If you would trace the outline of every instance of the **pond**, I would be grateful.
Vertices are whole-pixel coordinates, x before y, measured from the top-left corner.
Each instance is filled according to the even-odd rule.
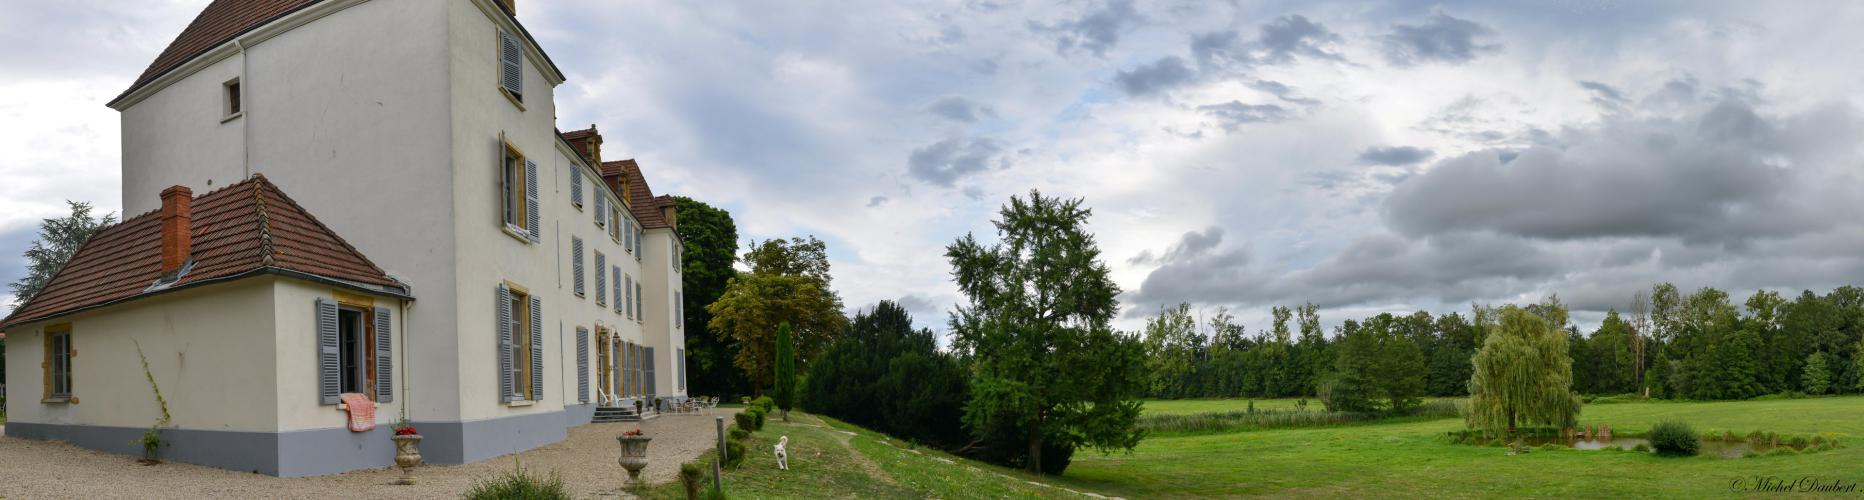
[[[1628,451],[1639,445],[1649,446],[1649,439],[1628,437],[1614,437],[1606,439],[1565,438],[1555,437],[1531,437],[1522,439],[1528,446],[1537,446],[1545,444],[1555,444],[1581,450],[1598,450],[1610,446],[1618,446]],[[1717,456],[1721,458],[1741,458],[1750,451],[1759,454],[1763,454],[1776,447],[1790,447],[1784,444],[1776,445],[1769,443],[1753,443],[1746,441],[1729,441],[1704,438],[1701,442],[1700,454]]]

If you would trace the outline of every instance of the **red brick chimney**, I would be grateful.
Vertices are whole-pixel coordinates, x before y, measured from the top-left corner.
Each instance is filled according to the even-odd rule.
[[[162,273],[169,274],[176,272],[189,260],[191,251],[191,211],[192,191],[184,186],[176,185],[162,191],[160,195],[162,199],[161,217],[162,241]]]

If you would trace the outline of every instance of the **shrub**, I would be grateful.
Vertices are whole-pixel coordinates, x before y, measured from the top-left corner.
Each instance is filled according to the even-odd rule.
[[[1786,445],[1795,448],[1805,448],[1808,444],[1808,440],[1803,436],[1794,436],[1786,441]]]
[[[1769,441],[1766,434],[1758,430],[1749,433],[1746,438],[1748,443],[1756,445],[1765,444]]]
[[[763,411],[768,412],[773,410],[775,406],[775,402],[770,396],[761,396],[751,401],[750,405],[760,407]]]
[[[1760,457],[1763,455],[1755,451],[1750,450],[1743,453],[1742,458],[1755,458]]]
[[[1664,421],[1653,427],[1648,438],[1658,455],[1679,457],[1686,456],[1693,456],[1698,454],[1700,445],[1698,434],[1688,424],[1678,421]]]
[[[755,421],[754,430],[762,430],[766,422],[768,414],[771,410],[767,408],[763,410],[754,412],[753,414]]]
[[[705,468],[699,461],[689,461],[681,465],[679,477],[688,500],[694,500],[698,499],[705,480]]]
[[[1642,443],[1639,443],[1632,448],[1632,451],[1644,453],[1647,453],[1651,451],[1650,447],[1646,444]]]
[[[1740,441],[1737,435],[1731,431],[1724,431],[1721,441],[1732,442],[1736,442]]]
[[[727,458],[724,464],[728,467],[736,469],[746,458],[746,440],[734,440],[728,439],[726,444]]]
[[[748,439],[750,432],[741,427],[733,426],[728,431],[728,438],[731,439],[739,440]]]
[[[513,470],[505,472],[495,478],[483,480],[476,480],[472,487],[462,498],[469,500],[544,500],[567,499],[571,497],[560,477],[553,473],[547,478],[539,478],[531,475],[519,466]]]
[[[751,431],[756,426],[756,418],[751,409],[750,408],[733,415],[733,417],[737,430],[741,430],[747,433]]]

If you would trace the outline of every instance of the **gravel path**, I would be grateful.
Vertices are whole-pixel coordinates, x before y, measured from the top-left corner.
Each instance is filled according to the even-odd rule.
[[[716,446],[713,416],[728,416],[737,410],[718,408],[703,416],[669,415],[643,423],[590,424],[570,429],[566,440],[529,451],[464,465],[422,467],[415,473],[421,484],[408,487],[391,484],[400,474],[395,468],[364,470],[335,475],[304,478],[282,478],[173,462],[152,466],[138,466],[132,456],[98,452],[62,443],[0,436],[0,499],[66,498],[105,499],[290,498],[326,500],[332,498],[456,498],[471,487],[475,479],[489,478],[512,468],[514,457],[529,472],[540,474],[557,473],[578,498],[613,498],[626,496],[621,490],[627,474],[616,462],[620,450],[614,437],[637,427],[655,438],[649,445],[650,464],[642,473],[648,482],[657,484],[677,480],[678,465]]]

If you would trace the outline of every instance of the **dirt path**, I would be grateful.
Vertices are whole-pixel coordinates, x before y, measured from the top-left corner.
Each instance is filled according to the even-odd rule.
[[[857,433],[837,429],[827,425],[819,417],[793,412],[791,417],[800,417],[795,424],[805,426],[821,428],[834,435],[838,443],[869,476],[887,484],[897,484],[896,480],[865,455],[853,447],[851,440]],[[812,422],[805,422],[801,419],[807,419]]]

